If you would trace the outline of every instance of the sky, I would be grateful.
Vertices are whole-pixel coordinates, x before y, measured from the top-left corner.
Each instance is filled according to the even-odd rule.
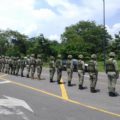
[[[9,29],[16,30],[21,33],[28,35],[30,37],[36,36],[42,33],[43,33],[45,37],[51,40],[58,40],[60,43],[60,35],[64,32],[65,28],[66,27],[76,23],[82,20],[84,20],[95,21],[97,25],[102,24],[103,24],[103,0],[0,0],[0,29],[4,30]],[[120,0],[105,0],[106,12],[106,22],[105,22],[108,32],[112,35],[119,32],[120,28]]]

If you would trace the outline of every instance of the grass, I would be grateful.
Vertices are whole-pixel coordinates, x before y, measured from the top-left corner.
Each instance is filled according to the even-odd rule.
[[[104,67],[104,62],[102,61],[98,61],[98,71],[103,72],[105,72]]]

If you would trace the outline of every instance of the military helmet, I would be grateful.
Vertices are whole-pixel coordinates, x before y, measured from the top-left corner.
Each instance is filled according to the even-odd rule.
[[[17,60],[18,59],[21,57],[17,56]]]
[[[68,55],[68,58],[71,59],[72,59],[72,55]]]
[[[50,59],[53,60],[55,59],[54,56],[50,56]]]
[[[109,55],[109,57],[115,57],[115,53],[114,52],[110,52]]]
[[[6,59],[9,59],[9,56],[6,56]]]
[[[60,53],[57,57],[60,58],[62,57]]]
[[[97,58],[96,54],[92,54],[91,57],[92,59],[96,59]]]
[[[81,54],[77,56],[79,57],[77,58],[83,59],[83,55]]]
[[[31,57],[35,57],[35,54],[31,54]]]
[[[36,56],[39,58],[41,58],[41,55],[39,54]]]
[[[5,58],[4,54],[3,56],[2,54],[2,58]]]

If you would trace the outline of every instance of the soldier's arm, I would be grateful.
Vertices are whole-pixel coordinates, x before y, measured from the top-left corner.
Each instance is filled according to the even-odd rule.
[[[116,60],[113,60],[113,62],[115,66],[116,76],[118,80],[119,77],[119,72],[118,65]]]

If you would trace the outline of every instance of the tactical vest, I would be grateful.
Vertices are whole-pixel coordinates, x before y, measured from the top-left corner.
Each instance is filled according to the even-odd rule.
[[[78,60],[78,70],[83,70],[83,64],[81,60]]]
[[[54,61],[50,61],[49,65],[51,69],[52,68],[55,68],[55,62]]]
[[[31,58],[30,63],[31,65],[35,65],[36,64],[36,60],[33,58]]]
[[[56,61],[56,67],[58,68],[62,68],[62,61],[63,60],[59,59]]]
[[[115,71],[115,66],[113,62],[113,60],[107,60],[106,63],[106,72],[115,72],[116,70]]]
[[[94,61],[89,61],[88,66],[88,71],[91,72],[96,72],[95,65]]]
[[[42,66],[42,60],[41,59],[37,59],[36,62],[37,67],[38,66]]]
[[[72,61],[71,60],[67,60],[66,66],[67,68],[71,68],[72,66]]]

